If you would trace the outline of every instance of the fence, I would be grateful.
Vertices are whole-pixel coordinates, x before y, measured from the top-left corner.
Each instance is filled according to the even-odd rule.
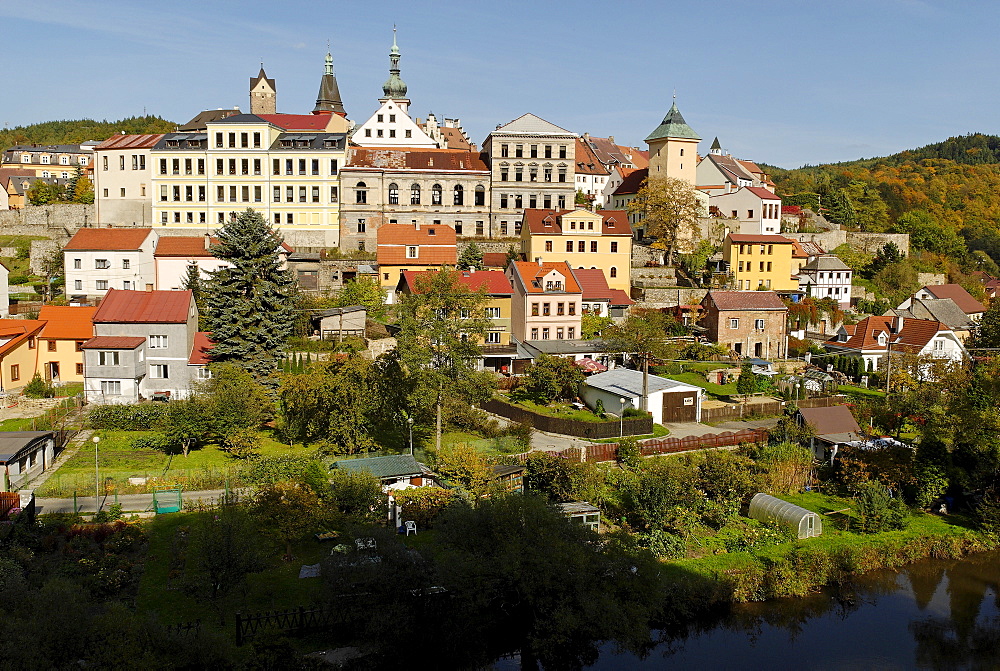
[[[800,408],[830,407],[844,404],[848,401],[847,397],[843,395],[837,395],[833,396],[820,396],[790,401]]]
[[[640,442],[640,453],[644,456],[652,456],[678,453],[697,450],[732,446],[749,443],[767,442],[769,434],[765,429],[748,429],[735,432],[726,432],[681,438],[670,438],[650,439]],[[551,453],[574,462],[595,462],[616,461],[617,455],[618,443],[590,444],[580,448],[574,447]],[[512,455],[520,462],[525,461],[531,453]]]
[[[236,628],[237,644],[242,645],[250,639],[258,635],[265,633],[277,632],[299,634],[324,630],[330,627],[334,620],[334,609],[321,607],[313,608],[298,607],[294,609],[245,615],[241,613],[236,613]]]
[[[589,422],[564,418],[558,418],[540,414],[505,402],[498,399],[493,399],[481,405],[483,409],[516,422],[529,421],[535,429],[546,432],[590,439],[614,438],[620,435],[644,435],[653,433],[652,417],[628,418],[623,421]]]
[[[777,415],[781,413],[785,404],[777,399],[759,403],[737,404],[729,406],[710,408],[702,408],[701,422],[707,423],[739,420],[750,415],[760,416]]]

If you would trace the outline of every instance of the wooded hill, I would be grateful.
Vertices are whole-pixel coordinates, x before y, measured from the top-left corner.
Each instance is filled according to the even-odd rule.
[[[172,132],[176,129],[176,123],[156,116],[128,117],[117,121],[97,121],[90,119],[51,121],[0,130],[0,151],[16,145],[25,144],[53,145],[58,144],[78,144],[88,140],[102,141],[116,134],[152,134]]]
[[[996,263],[1000,263],[1000,137],[977,133],[948,139],[942,142],[884,157],[786,170],[773,167],[771,173],[785,204],[806,206],[819,210],[832,221],[854,230],[907,233],[911,234],[911,247],[924,269],[953,274],[978,270],[997,271]]]

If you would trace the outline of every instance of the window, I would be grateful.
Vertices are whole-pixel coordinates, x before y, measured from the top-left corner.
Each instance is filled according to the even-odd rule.
[[[419,184],[415,183],[411,185],[411,205],[419,205],[421,202],[421,189]]]
[[[519,158],[523,157],[523,146],[522,144],[518,144],[516,145],[515,146],[515,157]]]
[[[491,331],[486,334],[486,344],[500,344],[501,340],[501,333],[497,331]]]
[[[106,171],[108,170],[108,157],[104,155],[103,160],[103,170]]]
[[[84,373],[84,364],[82,363],[76,363],[75,366],[75,371],[77,375],[83,375]]]
[[[169,379],[169,366],[165,364],[154,364],[150,366],[150,377],[153,379]]]
[[[542,339],[547,341],[550,337],[550,329],[546,327],[542,328]]]
[[[557,201],[558,199],[558,206],[556,206],[560,209],[565,209],[566,207],[566,197],[563,195],[559,195]]]
[[[338,203],[338,187],[332,185],[330,193],[330,203]]]
[[[370,137],[372,136],[371,129],[365,129],[365,135],[366,137]]]
[[[132,282],[127,280],[123,281],[123,289],[126,290],[131,290],[132,288]]]
[[[359,182],[356,187],[356,204],[367,204],[367,197],[366,184],[363,182]]]
[[[407,246],[406,251],[406,258],[410,259],[414,259],[418,258],[418,246]]]
[[[320,203],[320,190],[318,186],[312,186],[311,189],[311,202],[316,203]]]
[[[739,319],[737,318],[731,318],[729,321],[729,328],[732,329],[738,329],[739,327]]]
[[[294,217],[293,213],[287,213],[286,216],[286,223],[290,225],[294,223]]]
[[[576,306],[575,302],[570,302],[568,305],[568,314],[571,316],[575,316],[576,312]]]
[[[57,342],[54,340],[48,340],[47,343],[47,351],[53,352],[56,351],[57,346]]]
[[[456,185],[454,188],[454,205],[459,206],[464,205],[464,194],[462,185]]]
[[[539,334],[539,329],[537,328],[532,328],[531,331],[531,340],[538,340]]]
[[[126,269],[130,269],[130,259],[123,259],[122,262],[122,268],[128,270]]]
[[[83,290],[82,289],[82,280],[74,280],[74,290],[79,291]]]
[[[542,315],[545,316],[550,316],[551,312],[551,304],[549,303],[543,303],[542,308]]]
[[[556,314],[559,316],[564,316],[565,304],[561,302],[560,301],[557,305]]]
[[[485,318],[492,319],[499,319],[501,315],[500,308],[498,307],[489,307],[485,308]]]
[[[754,323],[754,326],[755,330],[764,330],[765,324],[765,320],[763,319],[756,319]]]
[[[598,251],[598,242],[596,241],[591,241],[590,246],[590,252],[593,253],[597,253]]]
[[[18,381],[20,378],[20,373],[19,364],[13,364],[10,368],[10,376],[12,381]]]
[[[110,268],[110,262],[106,259],[95,259],[95,269],[106,269]]]
[[[545,243],[545,251],[548,252],[552,252],[553,250],[553,242],[550,240],[546,240]]]
[[[149,349],[163,349],[167,348],[168,342],[168,337],[165,335],[152,335],[148,337],[148,343]]]
[[[359,219],[357,225],[357,233],[366,233],[366,219]]]
[[[299,186],[299,196],[298,200],[302,203],[307,202],[307,192],[305,186]]]
[[[114,380],[105,380],[101,382],[101,392],[105,395],[121,395],[121,382]]]
[[[73,265],[74,269],[82,269],[82,259],[74,259],[73,261]]]
[[[567,158],[567,148],[564,144],[559,147],[559,159],[563,159]]]
[[[119,351],[102,351],[104,350],[98,352],[98,363],[102,366],[115,366],[120,365]]]
[[[566,244],[566,252],[573,252],[574,247],[573,245],[573,241],[567,241]]]
[[[532,303],[531,308],[531,315],[534,316],[539,316],[539,303]]]
[[[611,253],[617,253],[618,251],[618,242],[613,240],[610,244],[610,249]]]
[[[610,269],[610,273],[609,273],[611,278],[616,278],[618,274],[618,272],[616,267],[611,267]]]
[[[338,159],[330,159],[330,175],[334,175],[338,174]]]

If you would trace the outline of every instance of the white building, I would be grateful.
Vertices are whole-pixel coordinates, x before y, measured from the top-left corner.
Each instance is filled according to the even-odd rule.
[[[648,378],[648,394],[646,408],[652,415],[654,423],[673,422],[699,422],[701,418],[701,407],[705,391],[701,388],[650,374]],[[640,409],[643,390],[643,372],[624,368],[617,368],[606,372],[589,376],[581,389],[581,396],[590,408],[595,408],[599,399],[607,412],[618,414],[630,408]]]
[[[744,186],[734,192],[709,196],[709,211],[717,216],[733,219],[738,223],[732,232],[750,235],[775,235],[781,233],[781,199],[773,193],[762,187]]]
[[[144,135],[115,135],[95,147],[94,187],[97,224],[111,224],[149,226],[152,222],[152,164],[149,151],[163,138],[162,134]]]
[[[151,228],[83,228],[78,231],[64,248],[64,265],[66,276],[66,295],[80,301],[104,297],[109,289],[152,291],[156,283],[154,252],[157,245],[158,235]]]
[[[837,301],[841,307],[850,307],[852,279],[853,270],[836,256],[819,256],[801,267],[798,274],[799,284],[799,290],[810,296],[818,298],[831,298]]]
[[[188,267],[193,265],[199,268],[202,279],[208,279],[210,273],[223,268],[231,267],[231,263],[217,258],[209,251],[212,245],[220,241],[207,234],[203,236],[171,236],[159,238],[154,254],[156,285],[156,290],[179,290],[183,288]]]

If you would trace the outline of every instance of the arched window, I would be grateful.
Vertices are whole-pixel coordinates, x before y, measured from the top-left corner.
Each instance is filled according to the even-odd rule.
[[[464,193],[462,185],[456,185],[454,188],[454,205],[459,206],[464,205]]]
[[[442,188],[440,184],[434,184],[432,188],[432,205],[440,206],[442,203]]]
[[[475,189],[475,206],[485,206],[485,187],[482,185],[477,185]]]
[[[617,268],[615,267],[611,267],[610,270],[610,277],[612,278],[616,278],[617,276]]]
[[[358,182],[356,186],[356,204],[367,204],[367,185],[363,182]]]
[[[399,205],[399,191],[397,183],[391,183],[388,187],[388,204],[393,205]]]
[[[419,205],[421,202],[421,189],[419,184],[413,183],[411,186],[411,205]]]

